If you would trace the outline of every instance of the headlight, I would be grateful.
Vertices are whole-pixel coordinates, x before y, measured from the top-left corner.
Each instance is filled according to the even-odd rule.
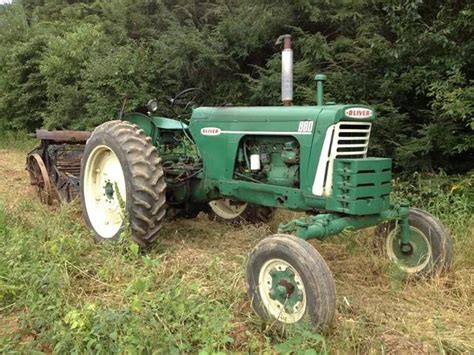
[[[155,99],[150,99],[147,103],[147,107],[150,112],[156,112],[158,109],[158,101]]]

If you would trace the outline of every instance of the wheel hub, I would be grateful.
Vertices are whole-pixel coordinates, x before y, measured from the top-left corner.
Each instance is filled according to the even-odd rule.
[[[270,271],[270,275],[272,279],[272,285],[269,294],[270,298],[280,303],[284,307],[286,312],[291,313],[295,313],[295,305],[303,300],[303,294],[301,290],[299,290],[297,283],[295,280],[295,274],[290,267],[286,267],[286,269],[281,271],[276,268],[274,268]]]
[[[286,261],[281,259],[269,259],[261,268],[259,274],[259,291],[263,304],[267,310],[267,312],[280,321],[286,323],[294,323],[299,321],[305,313],[306,309],[306,292],[302,278],[294,267]]]
[[[114,197],[114,191],[113,184],[109,181],[111,180],[107,180],[104,186],[104,192],[105,196],[108,200],[112,200]]]
[[[409,243],[402,243],[401,240],[399,227],[395,228],[388,236],[386,242],[386,246],[389,259],[395,262],[407,273],[415,273],[425,268],[432,258],[432,252],[431,247],[426,235],[425,235],[417,228],[411,225],[409,230],[410,236]]]
[[[400,245],[400,249],[403,254],[406,255],[411,255],[413,252],[413,247],[411,243],[401,243]]]

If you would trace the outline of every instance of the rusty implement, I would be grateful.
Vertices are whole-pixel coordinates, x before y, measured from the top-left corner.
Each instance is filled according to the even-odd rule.
[[[26,168],[29,173],[31,183],[35,188],[42,203],[48,204],[52,204],[54,200],[59,200],[66,203],[74,199],[79,194],[79,181],[81,160],[86,142],[90,135],[90,132],[84,131],[58,131],[36,130],[36,138],[40,140],[40,145],[29,153],[26,160]]]

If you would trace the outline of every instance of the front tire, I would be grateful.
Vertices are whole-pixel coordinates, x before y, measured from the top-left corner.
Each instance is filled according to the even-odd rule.
[[[246,273],[247,287],[252,306],[256,313],[265,320],[275,322],[281,326],[302,322],[307,317],[314,328],[323,328],[331,324],[335,316],[336,302],[335,284],[331,272],[321,255],[307,242],[292,235],[276,234],[262,240],[250,253]]]
[[[252,223],[256,224],[269,222],[273,217],[275,209],[270,207],[249,203],[234,200],[226,198],[219,199],[209,202],[209,207],[208,211],[210,219],[224,223],[237,225],[243,223]]]
[[[94,237],[97,241],[112,240],[117,240],[125,226],[125,215],[127,215],[133,239],[143,248],[150,246],[158,237],[166,211],[165,206],[165,192],[166,186],[161,161],[156,148],[152,145],[151,140],[144,132],[135,125],[124,121],[109,121],[97,127],[87,141],[81,165],[81,178],[80,183],[83,212],[86,223],[94,232]]]
[[[378,247],[389,260],[393,262],[406,274],[421,278],[432,277],[448,270],[452,261],[453,244],[451,236],[442,223],[432,215],[425,211],[417,208],[410,208],[409,216],[410,240],[409,252],[403,252],[400,243],[400,226],[395,222],[388,222],[381,225],[376,228],[376,243]]]

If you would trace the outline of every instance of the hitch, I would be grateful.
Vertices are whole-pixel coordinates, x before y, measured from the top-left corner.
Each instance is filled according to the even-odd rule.
[[[292,233],[305,240],[316,239],[323,240],[333,235],[338,234],[347,229],[352,230],[356,230],[374,226],[386,221],[400,220],[401,232],[401,243],[402,251],[409,253],[411,248],[409,241],[409,228],[408,221],[409,209],[408,204],[397,204],[378,214],[362,216],[352,216],[345,214],[329,213],[316,215],[293,220],[285,224],[279,224],[278,233]]]

